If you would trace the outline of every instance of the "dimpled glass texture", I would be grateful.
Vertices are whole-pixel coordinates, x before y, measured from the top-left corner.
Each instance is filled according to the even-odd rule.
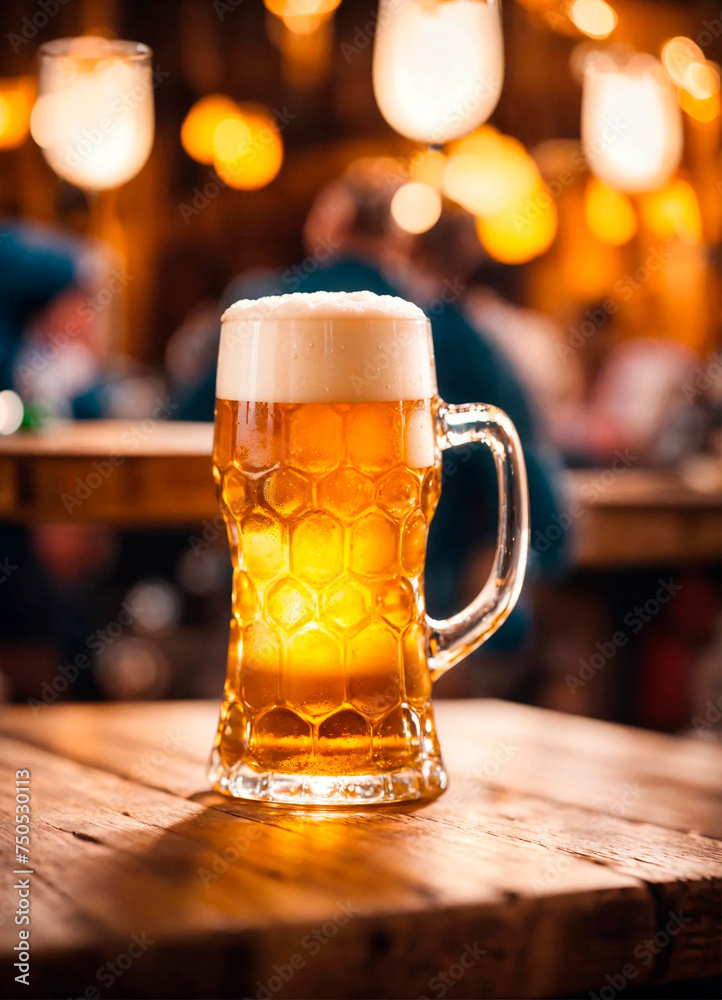
[[[324,805],[395,801],[437,794],[445,785],[430,700],[431,684],[427,663],[423,573],[427,533],[440,493],[440,454],[433,444],[433,464],[418,469],[408,464],[407,434],[423,409],[432,428],[434,400],[298,405],[217,400],[214,472],[226,521],[234,569],[227,680],[211,770],[214,787],[232,795],[266,801]]]

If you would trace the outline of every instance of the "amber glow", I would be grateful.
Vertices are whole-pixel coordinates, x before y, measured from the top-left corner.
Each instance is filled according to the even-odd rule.
[[[411,180],[425,183],[437,190],[441,188],[443,175],[447,162],[447,158],[441,151],[424,151],[417,154],[409,164],[409,176]]]
[[[500,214],[477,219],[477,231],[480,241],[491,256],[502,262],[512,264],[524,263],[544,253],[551,245],[556,235],[558,224],[557,208],[554,199],[546,187],[540,182],[531,196],[519,199],[515,205]]]
[[[283,19],[312,18],[330,14],[339,6],[340,0],[264,0],[265,6],[270,12]]]
[[[423,573],[428,526],[440,494],[440,465],[421,465],[407,445],[420,418],[432,434],[430,401],[376,402],[365,405],[239,403],[218,399],[213,467],[222,493],[235,566],[228,666],[229,707],[223,714],[218,740],[221,759],[229,767],[241,760],[256,766],[325,775],[365,774],[371,763],[380,770],[413,762],[418,752],[410,736],[408,706],[427,707],[431,685],[424,644]],[[249,744],[243,737],[249,723],[259,735]],[[423,460],[435,461],[433,445]]]
[[[683,88],[695,99],[703,101],[718,93],[720,89],[720,80],[719,73],[714,65],[708,62],[695,62],[688,66],[684,74]]]
[[[719,92],[704,100],[700,100],[694,97],[685,90],[680,90],[679,95],[680,104],[682,108],[690,117],[703,124],[708,124],[716,120],[720,113],[720,96]]]
[[[279,172],[283,158],[283,145],[274,119],[264,108],[254,105],[239,105],[235,117],[224,120],[216,128],[213,134],[214,166],[222,180],[233,188],[241,190],[256,190],[270,183]]]
[[[498,215],[513,207],[521,199],[532,194],[540,180],[536,165],[521,143],[512,137],[503,135],[490,126],[485,126],[452,146],[442,180],[443,192],[475,216]]]
[[[19,147],[26,139],[29,131],[30,117],[34,96],[34,84],[31,78],[0,78],[0,149],[13,149]]]
[[[641,203],[642,216],[646,226],[661,240],[668,240],[678,236],[684,243],[697,244],[702,236],[702,220],[700,206],[694,189],[686,180],[677,179],[661,191],[645,196]]]
[[[607,38],[615,28],[618,21],[617,15],[613,8],[603,0],[574,0],[569,11],[569,16],[574,25],[583,33],[592,38],[599,39]]]
[[[218,126],[224,121],[238,116],[238,108],[234,101],[222,94],[212,94],[198,100],[189,111],[181,127],[181,141],[184,149],[189,156],[199,162],[210,164],[214,157],[213,137]]]
[[[417,234],[425,232],[432,228],[440,217],[442,205],[440,197],[436,190],[425,183],[414,181],[402,185],[395,193],[390,208],[393,219],[400,228],[408,233]]]
[[[620,246],[631,240],[637,229],[637,215],[632,201],[625,195],[607,186],[593,176],[588,183],[585,194],[585,218],[590,229],[599,240],[609,245]]]
[[[232,161],[245,153],[251,141],[251,131],[248,125],[236,111],[236,115],[225,119],[218,124],[213,132],[212,143],[213,157],[222,161]]]
[[[682,36],[678,36],[667,41],[662,47],[661,56],[664,67],[674,82],[680,87],[684,85],[684,77],[689,66],[695,63],[704,63],[705,57],[699,46],[690,39]]]

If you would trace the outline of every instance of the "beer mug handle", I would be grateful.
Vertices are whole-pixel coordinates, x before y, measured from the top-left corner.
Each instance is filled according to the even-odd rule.
[[[490,449],[496,466],[499,488],[499,515],[498,536],[493,568],[482,590],[465,609],[446,620],[435,620],[427,615],[427,652],[431,679],[435,680],[482,643],[501,626],[515,606],[524,580],[529,544],[529,503],[526,470],[522,449],[516,430],[509,417],[501,410],[491,405],[469,404],[458,406],[442,403],[436,415],[438,443],[442,451],[479,442],[486,444]]]

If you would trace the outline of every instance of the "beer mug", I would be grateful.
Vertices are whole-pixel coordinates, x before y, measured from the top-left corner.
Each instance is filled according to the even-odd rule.
[[[274,803],[327,806],[393,802],[437,795],[446,785],[430,697],[432,682],[496,631],[514,607],[523,581],[529,542],[527,476],[518,436],[509,418],[496,407],[480,404],[450,406],[438,397],[430,324],[419,308],[398,298],[362,293],[293,294],[238,302],[223,315],[217,378],[213,465],[233,561],[233,588],[227,678],[210,772],[213,788],[236,797]],[[469,606],[446,621],[426,615],[423,578],[427,532],[441,493],[441,452],[480,441],[491,449],[499,480],[499,527],[494,565],[488,581]]]

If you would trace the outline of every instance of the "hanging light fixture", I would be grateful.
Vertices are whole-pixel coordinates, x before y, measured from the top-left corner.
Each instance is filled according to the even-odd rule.
[[[373,59],[373,83],[377,103],[386,121],[399,133],[409,139],[439,145],[468,133],[486,121],[498,103],[503,80],[504,64],[500,0],[380,0]]]
[[[582,110],[582,139],[585,155],[593,173],[612,188],[631,193],[657,190],[665,185],[678,166],[682,155],[683,139],[679,102],[661,63],[650,55],[637,55],[624,59],[605,53],[596,52],[588,59],[585,67]]]

